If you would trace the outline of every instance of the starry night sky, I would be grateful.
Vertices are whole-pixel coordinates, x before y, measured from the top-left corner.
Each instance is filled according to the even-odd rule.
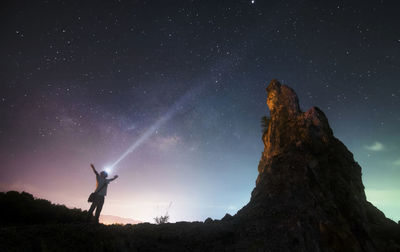
[[[171,221],[190,220],[203,220],[207,217],[222,218],[227,212],[233,214],[248,202],[257,174],[257,166],[263,149],[260,120],[267,112],[265,87],[273,77],[296,90],[303,110],[315,105],[325,111],[336,136],[343,141],[363,168],[363,179],[368,199],[396,221],[400,219],[400,83],[400,36],[398,7],[388,1],[234,1],[17,1],[4,1],[0,10],[1,37],[0,42],[0,191],[24,190],[57,203],[88,209],[87,197],[95,185],[95,178],[89,167],[91,162],[100,170],[114,162],[149,129],[153,130],[147,139],[116,166],[111,175],[118,174],[119,178],[109,186],[103,213],[147,221],[164,212],[171,201]]]

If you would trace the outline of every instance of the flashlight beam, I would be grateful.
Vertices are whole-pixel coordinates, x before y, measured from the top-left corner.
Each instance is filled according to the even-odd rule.
[[[200,93],[203,85],[191,89],[188,91],[175,102],[161,118],[160,118],[148,129],[116,160],[111,166],[112,169],[117,165],[142,144],[151,136],[152,136],[154,132],[167,122],[176,114],[184,109],[184,105],[193,99],[196,95]]]

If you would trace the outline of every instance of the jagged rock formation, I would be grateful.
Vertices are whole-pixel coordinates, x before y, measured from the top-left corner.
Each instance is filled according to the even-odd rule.
[[[384,217],[386,216],[366,200],[361,177],[361,167],[354,161],[352,153],[333,134],[326,117],[320,109],[313,107],[306,112],[301,112],[296,93],[288,87],[273,79],[267,88],[268,95],[267,104],[270,110],[270,118],[267,132],[263,135],[264,149],[258,168],[259,174],[250,201],[235,217],[247,229],[241,234],[246,237],[242,241],[255,242],[249,237],[257,237],[258,247],[273,251],[400,251],[399,225]]]

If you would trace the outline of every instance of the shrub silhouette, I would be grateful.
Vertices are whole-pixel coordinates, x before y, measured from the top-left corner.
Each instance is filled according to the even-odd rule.
[[[269,123],[271,119],[269,117],[265,116],[264,115],[261,119],[261,124],[262,132],[263,134],[267,133],[269,125]]]
[[[169,210],[172,204],[172,202],[170,202],[170,203],[166,209],[166,213],[163,215],[155,217],[154,220],[156,224],[161,224],[168,223],[169,217],[170,217],[168,211],[169,213]]]
[[[162,216],[158,216],[154,218],[154,219],[156,223],[157,224],[161,224],[168,223],[169,217],[168,212],[166,215]]]

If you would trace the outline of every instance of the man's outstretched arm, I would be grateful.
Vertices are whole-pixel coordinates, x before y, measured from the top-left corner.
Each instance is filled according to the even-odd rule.
[[[118,175],[115,175],[112,179],[108,179],[108,182],[110,182],[118,178]]]
[[[95,168],[93,164],[90,164],[91,167],[93,171],[96,175],[97,177],[99,175]]]

